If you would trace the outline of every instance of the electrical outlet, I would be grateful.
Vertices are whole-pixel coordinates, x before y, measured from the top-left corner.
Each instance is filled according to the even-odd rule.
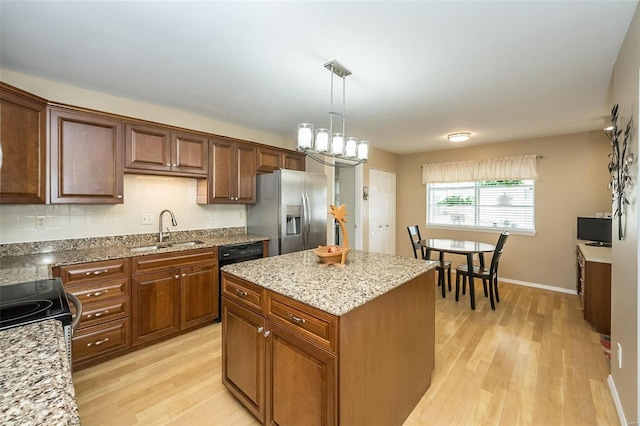
[[[618,368],[621,369],[622,369],[622,347],[620,343],[617,343],[617,350],[618,364]]]
[[[140,219],[140,223],[143,225],[151,225],[153,224],[152,215],[150,214],[141,214]]]
[[[46,227],[46,216],[36,216],[36,221],[35,225],[36,229],[45,229]]]

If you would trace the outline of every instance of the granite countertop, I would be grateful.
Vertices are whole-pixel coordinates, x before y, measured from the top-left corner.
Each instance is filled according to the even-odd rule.
[[[69,248],[65,250],[52,251],[45,253],[16,255],[0,257],[0,285],[10,284],[48,278],[52,278],[51,267],[82,263],[148,255],[222,246],[227,245],[266,240],[267,237],[243,233],[239,234],[214,236],[205,234],[192,233],[185,236],[175,236],[166,243],[195,240],[203,241],[203,244],[185,247],[170,247],[154,250],[133,252],[130,248],[154,244],[153,240],[132,238],[125,240],[120,244],[114,244],[103,246]]]
[[[312,250],[300,252],[223,266],[222,270],[253,283],[334,315],[340,316],[356,308],[431,269],[435,268],[438,262],[352,250],[344,267],[330,266],[320,266],[318,259]]]
[[[2,396],[0,400],[0,425],[80,425],[71,372],[66,352],[64,337],[61,322],[57,320],[48,320],[23,326],[0,331],[0,391]]]

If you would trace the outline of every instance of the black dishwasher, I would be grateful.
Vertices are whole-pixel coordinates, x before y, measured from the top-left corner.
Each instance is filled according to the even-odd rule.
[[[258,241],[254,242],[219,246],[218,253],[219,269],[219,304],[218,304],[220,311],[219,321],[221,320],[222,308],[221,302],[222,288],[222,273],[221,269],[223,266],[235,263],[262,258],[264,253],[262,241]]]

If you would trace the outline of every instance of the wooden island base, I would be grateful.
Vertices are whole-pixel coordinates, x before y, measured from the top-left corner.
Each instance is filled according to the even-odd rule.
[[[404,422],[429,387],[434,366],[435,336],[435,273],[432,269],[340,316],[335,316],[229,274],[223,273],[223,383],[262,424],[295,425],[399,425]]]

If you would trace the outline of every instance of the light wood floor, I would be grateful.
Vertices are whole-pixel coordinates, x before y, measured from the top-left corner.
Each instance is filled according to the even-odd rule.
[[[610,370],[599,343],[599,337],[582,318],[577,296],[501,283],[501,302],[493,312],[478,283],[476,292],[478,303],[476,312],[470,310],[467,297],[456,303],[451,293],[444,299],[436,297],[436,364],[430,388],[406,421],[405,425],[615,425],[619,423],[606,381]],[[82,426],[154,424],[193,425],[252,425],[258,423],[221,385],[221,326],[216,324],[73,374]]]

